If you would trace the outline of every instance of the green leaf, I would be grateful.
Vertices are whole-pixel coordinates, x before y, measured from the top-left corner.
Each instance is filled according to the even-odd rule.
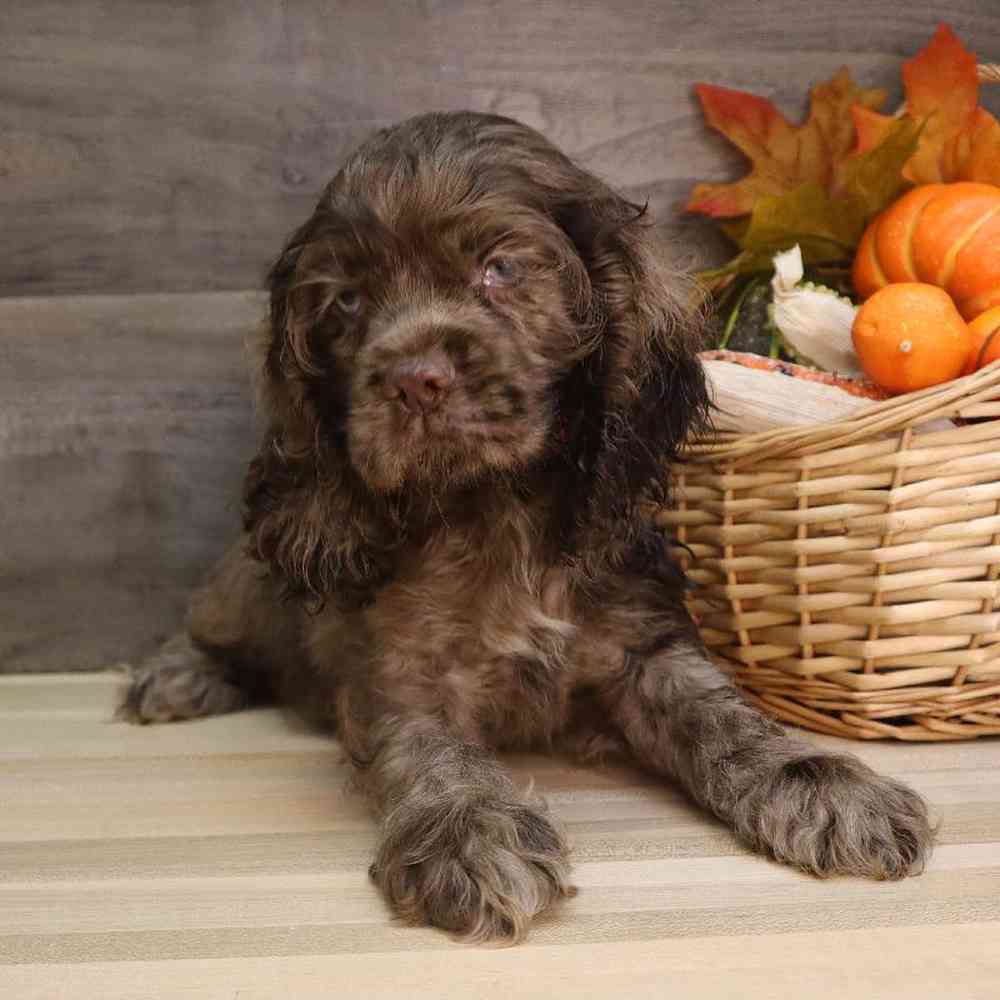
[[[863,230],[863,221],[856,206],[850,202],[834,200],[819,184],[809,182],[783,195],[762,197],[757,200],[747,226],[737,240],[742,250],[757,254],[764,253],[774,254],[798,243],[802,249],[804,260],[812,263],[839,259],[851,253]]]
[[[849,203],[853,214],[862,218],[864,226],[898,197],[907,184],[902,174],[904,166],[917,149],[925,123],[908,118],[902,118],[888,129],[881,143],[867,152],[845,161],[840,184],[834,197],[834,201]]]

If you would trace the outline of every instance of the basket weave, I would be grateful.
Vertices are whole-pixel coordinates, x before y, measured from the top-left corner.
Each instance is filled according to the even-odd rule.
[[[693,443],[674,473],[674,506],[655,511],[655,520],[688,548],[685,569],[698,586],[690,604],[709,649],[733,663],[737,681],[757,705],[784,720],[829,734],[867,739],[946,740],[1000,734],[1000,419],[1000,361],[972,375],[877,404],[850,420]]]

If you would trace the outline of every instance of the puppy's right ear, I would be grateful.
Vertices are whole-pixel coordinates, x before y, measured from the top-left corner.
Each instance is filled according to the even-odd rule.
[[[347,373],[339,371],[329,357],[320,362],[316,348],[325,308],[326,286],[317,241],[321,239],[321,220],[319,211],[292,238],[270,272],[270,321],[263,336],[259,399],[270,420],[270,428],[247,473],[244,485],[244,520],[250,555],[268,564],[289,590],[322,602],[328,596],[342,606],[355,607],[369,602],[378,588],[392,576],[396,551],[402,539],[400,522],[389,499],[371,492],[351,464],[346,445]]]

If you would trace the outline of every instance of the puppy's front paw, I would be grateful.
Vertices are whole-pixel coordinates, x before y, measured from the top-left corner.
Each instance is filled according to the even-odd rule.
[[[248,706],[248,697],[243,690],[226,679],[221,665],[204,652],[196,648],[186,635],[177,635],[132,670],[120,697],[116,718],[141,724],[165,722],[233,712]]]
[[[396,914],[411,924],[427,924],[444,929],[471,941],[501,940],[512,943],[524,937],[532,918],[556,900],[576,893],[568,881],[569,867],[565,843],[547,818],[526,805],[499,801],[448,806],[406,807],[387,818],[387,836],[369,873],[387,897]]]
[[[899,782],[878,775],[854,757],[816,754],[788,762],[771,774],[742,800],[736,819],[737,830],[757,849],[773,855],[776,859],[822,877],[841,874],[883,879],[898,879],[921,872],[932,847],[933,832],[924,801],[915,792]]]

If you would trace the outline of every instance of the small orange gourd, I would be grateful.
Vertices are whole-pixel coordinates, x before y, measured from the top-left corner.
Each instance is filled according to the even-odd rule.
[[[871,296],[857,311],[852,330],[852,343],[863,370],[870,379],[892,394],[911,392],[950,380],[962,374],[973,347],[973,335],[945,290],[926,283],[891,283]]]
[[[949,293],[966,321],[1000,304],[1000,186],[972,182],[920,185],[892,204],[871,222],[862,238],[854,261],[853,278],[856,291],[864,300],[889,283],[918,282],[936,285]]]

